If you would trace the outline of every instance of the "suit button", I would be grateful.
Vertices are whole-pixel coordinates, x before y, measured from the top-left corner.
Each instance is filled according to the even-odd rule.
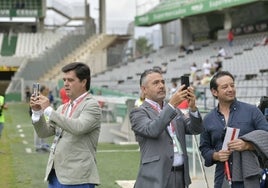
[[[173,160],[173,156],[172,156],[169,158]]]

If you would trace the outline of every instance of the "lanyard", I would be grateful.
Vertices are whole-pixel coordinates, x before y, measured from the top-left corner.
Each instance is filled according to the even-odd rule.
[[[71,117],[74,111],[79,104],[81,102],[83,102],[81,101],[89,95],[87,93],[86,95],[77,100],[74,105],[73,105],[69,114],[69,117]],[[64,114],[68,108],[70,104],[71,103],[66,103],[68,104],[65,104],[63,108],[61,113]]]
[[[58,128],[58,132],[56,129],[56,132],[55,137],[50,149],[53,154],[55,154],[56,147],[62,135],[63,131],[63,129],[62,128]],[[72,108],[69,114],[69,118],[70,117],[71,117],[73,113],[76,108],[81,102],[84,98],[88,96],[88,94],[86,94],[86,95],[80,98],[76,101],[74,106]],[[63,108],[61,113],[64,114],[65,114],[65,113],[67,109],[67,112],[68,112],[67,108],[68,110],[69,105],[71,105],[71,103],[66,103],[68,104],[65,104]],[[67,116],[68,114],[66,114],[66,115]]]
[[[175,131],[175,127],[173,123],[174,122],[170,122],[170,131],[171,129],[170,135],[172,139],[173,140],[175,145],[174,145],[177,149],[177,151],[174,147],[174,151],[175,153],[178,152],[179,154],[183,153],[182,150],[181,146],[176,135]],[[157,107],[157,106],[153,104],[148,101],[150,105],[156,112],[160,113],[161,109]]]
[[[159,104],[159,107],[151,102],[152,101],[147,101],[153,109],[154,110],[159,113],[160,113],[161,109]]]

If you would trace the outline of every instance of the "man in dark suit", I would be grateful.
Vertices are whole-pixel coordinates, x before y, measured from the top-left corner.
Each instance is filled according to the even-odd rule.
[[[166,95],[166,86],[161,72],[157,69],[151,69],[146,71],[141,75],[140,82],[140,88],[145,96],[145,101],[141,106],[132,110],[130,114],[130,119],[133,130],[140,147],[141,157],[139,173],[135,184],[135,188],[145,188],[149,187],[158,188],[181,188],[188,187],[191,182],[189,171],[188,156],[187,156],[185,136],[187,134],[199,134],[203,131],[202,120],[195,103],[195,95],[192,87],[184,88],[183,84],[171,97],[168,102],[164,102]],[[180,103],[187,99],[189,103],[189,117],[185,116],[177,107]]]
[[[88,66],[82,63],[70,63],[62,68],[64,85],[67,94],[70,99],[68,103],[62,105],[55,111],[50,105],[48,98],[40,94],[36,97],[32,96],[30,103],[32,110],[33,108],[32,121],[35,129],[39,137],[43,138],[55,135],[54,141],[51,146],[50,155],[48,161],[45,178],[49,183],[48,187],[51,188],[77,187],[82,188],[93,188],[100,183],[96,162],[96,149],[100,132],[101,109],[100,109],[97,101],[88,92],[90,88],[90,70]],[[44,116],[48,117],[48,121],[47,123]]]

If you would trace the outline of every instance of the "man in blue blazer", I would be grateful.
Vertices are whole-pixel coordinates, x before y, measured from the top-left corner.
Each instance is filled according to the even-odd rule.
[[[195,103],[195,95],[192,87],[185,88],[184,84],[173,94],[168,102],[164,101],[166,94],[166,86],[161,71],[157,69],[151,69],[146,71],[141,75],[140,82],[140,88],[145,96],[145,100],[141,106],[132,110],[130,114],[130,119],[133,130],[140,147],[141,158],[140,167],[134,188],[183,188],[188,187],[191,182],[189,171],[188,156],[187,156],[185,136],[187,134],[197,134],[201,133],[203,129],[202,120]],[[189,116],[184,115],[177,107],[180,103],[187,99],[189,103]]]
[[[70,99],[68,103],[62,105],[55,111],[50,106],[48,98],[40,94],[36,97],[32,96],[31,98],[30,105],[33,111],[32,120],[34,127],[39,137],[43,138],[55,135],[54,141],[52,144],[47,166],[45,179],[49,182],[48,188],[64,188],[66,187],[93,188],[100,183],[96,162],[96,151],[100,130],[101,111],[97,101],[87,92],[90,88],[90,70],[88,66],[82,63],[70,63],[62,68],[64,85],[67,94]]]

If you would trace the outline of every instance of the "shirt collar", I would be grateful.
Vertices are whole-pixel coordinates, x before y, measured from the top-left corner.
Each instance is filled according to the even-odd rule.
[[[145,98],[145,101],[149,103],[151,105],[155,107],[156,107],[159,112],[162,110],[161,106],[156,102],[147,98]]]
[[[86,92],[84,93],[78,97],[71,103],[71,101],[68,102],[73,105],[74,105],[82,98],[88,94],[88,92]]]
[[[230,106],[230,112],[233,111],[235,111],[236,110],[238,106],[238,102],[236,98],[235,98],[233,102]],[[219,110],[219,103],[216,108],[216,111],[220,114],[221,114]]]

